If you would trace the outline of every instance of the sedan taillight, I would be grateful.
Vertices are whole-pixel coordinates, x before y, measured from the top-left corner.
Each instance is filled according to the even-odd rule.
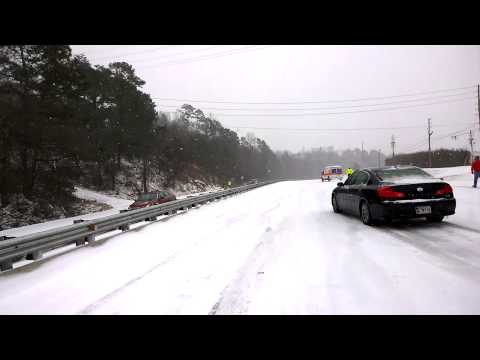
[[[449,184],[444,184],[442,187],[435,192],[435,195],[442,195],[453,194],[453,190]]]
[[[406,197],[405,193],[393,190],[393,188],[389,186],[382,186],[377,189],[377,194],[379,198],[383,200],[390,199],[401,199]]]

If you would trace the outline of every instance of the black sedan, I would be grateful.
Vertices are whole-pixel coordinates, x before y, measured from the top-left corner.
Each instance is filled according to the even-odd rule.
[[[396,167],[368,168],[355,171],[344,183],[339,182],[333,191],[331,200],[334,212],[339,213],[344,212],[359,216],[364,224],[370,225],[379,222],[388,222],[394,219],[400,219],[424,217],[431,222],[441,222],[445,216],[455,214],[456,203],[451,186],[440,179],[436,179],[418,167],[408,166],[394,166]]]

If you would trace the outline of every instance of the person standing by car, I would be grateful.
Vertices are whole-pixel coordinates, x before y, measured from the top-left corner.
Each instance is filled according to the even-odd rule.
[[[349,177],[352,175],[353,171],[353,169],[351,168],[347,168],[345,172],[348,178]]]
[[[479,156],[475,156],[475,158],[471,166],[471,171],[474,176],[474,182],[473,187],[476,188],[477,186],[478,179],[480,178],[480,158]]]

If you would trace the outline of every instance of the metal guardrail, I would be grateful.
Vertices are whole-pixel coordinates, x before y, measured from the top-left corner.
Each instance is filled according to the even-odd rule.
[[[269,181],[247,185],[209,194],[170,202],[141,209],[131,210],[121,210],[119,214],[97,219],[79,222],[74,222],[74,224],[37,233],[0,241],[0,271],[12,270],[14,263],[23,259],[32,260],[40,259],[45,252],[74,243],[78,246],[93,242],[96,236],[110,231],[119,230],[125,231],[129,229],[130,224],[146,221],[154,221],[158,216],[174,214],[179,210],[183,210],[231,195],[240,193],[276,182],[277,181]]]

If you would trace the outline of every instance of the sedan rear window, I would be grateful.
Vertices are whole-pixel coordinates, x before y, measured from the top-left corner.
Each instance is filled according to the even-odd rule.
[[[138,196],[137,200],[140,201],[147,201],[154,200],[156,198],[155,194],[142,194]]]
[[[377,177],[381,180],[390,180],[402,178],[429,178],[429,179],[433,178],[431,175],[419,168],[396,168],[398,169],[392,168],[394,169],[388,169],[376,170],[374,171]]]

